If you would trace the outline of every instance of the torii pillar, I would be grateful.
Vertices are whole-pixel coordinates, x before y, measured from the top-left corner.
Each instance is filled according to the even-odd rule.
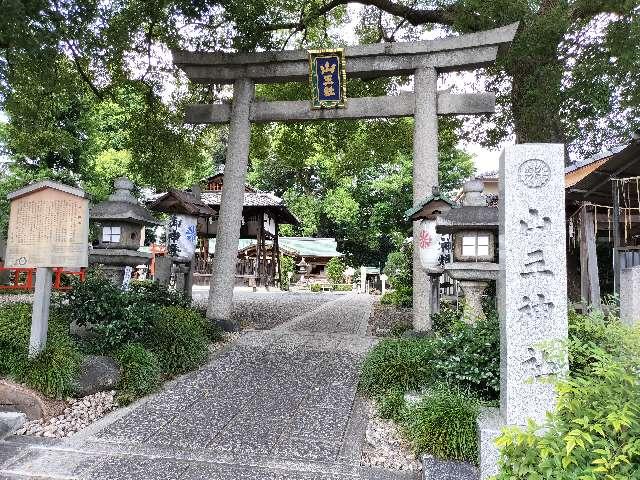
[[[234,84],[233,104],[205,104],[188,106],[185,122],[196,124],[230,123],[230,130],[216,246],[207,313],[207,318],[220,322],[228,329],[240,328],[231,320],[234,281],[250,138],[250,123],[348,119],[394,118],[408,116],[415,116],[414,138],[413,195],[414,206],[430,193],[433,186],[438,184],[438,115],[475,115],[495,112],[495,95],[487,93],[457,95],[437,91],[438,73],[472,70],[493,64],[500,48],[513,40],[519,24],[512,25],[488,31],[428,41],[357,46],[345,48],[347,76],[353,78],[371,78],[385,76],[414,75],[414,92],[395,96],[348,99],[345,108],[312,110],[308,101],[254,101],[254,83],[307,82],[309,77],[308,52],[302,50],[292,51],[248,53],[199,53],[173,50],[174,63],[184,71],[192,82],[207,84]],[[421,331],[431,330],[431,280],[419,267],[417,240],[418,226],[414,224],[414,329]]]

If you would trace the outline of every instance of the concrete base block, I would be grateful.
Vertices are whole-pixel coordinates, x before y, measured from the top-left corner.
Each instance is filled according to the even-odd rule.
[[[620,279],[620,318],[622,322],[630,326],[640,324],[640,295],[637,294],[640,287],[640,266],[633,267],[621,270]]]
[[[481,412],[477,421],[479,436],[480,468],[480,479],[485,480],[498,473],[498,467],[499,451],[495,444],[495,442],[505,424],[498,408],[484,408]]]
[[[479,480],[479,475],[478,469],[474,466],[464,462],[448,460],[440,460],[427,455],[422,456],[423,471],[422,480]]]
[[[26,423],[27,419],[26,415],[24,413],[10,412],[0,413],[0,440],[2,440],[6,437],[12,434]]]

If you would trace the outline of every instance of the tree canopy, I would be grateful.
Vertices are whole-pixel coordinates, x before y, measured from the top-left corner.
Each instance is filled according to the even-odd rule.
[[[229,89],[218,85],[191,86],[171,62],[169,48],[251,51],[261,49],[325,47],[347,43],[412,40],[437,29],[439,35],[471,32],[521,21],[513,48],[491,70],[479,72],[478,85],[498,91],[499,111],[489,122],[464,123],[443,118],[440,130],[440,182],[443,189],[452,188],[473,171],[471,159],[456,148],[461,135],[493,147],[512,133],[520,141],[566,142],[583,155],[601,150],[603,145],[624,141],[639,125],[637,106],[640,92],[636,74],[639,65],[640,29],[638,0],[312,0],[300,3],[287,0],[149,0],[2,0],[0,22],[0,107],[9,120],[0,130],[2,147],[13,160],[14,178],[25,180],[49,174],[79,182],[98,198],[107,194],[113,177],[127,173],[138,185],[161,189],[171,186],[184,187],[212,172],[214,166],[224,161],[227,128],[184,125],[184,108],[187,103],[216,101],[229,96]],[[363,261],[381,259],[405,227],[401,214],[411,203],[411,119],[331,122],[292,125],[272,124],[253,127],[250,180],[258,187],[283,195],[303,222],[300,234],[334,235],[351,258]],[[349,82],[349,96],[384,95],[410,86],[407,78]],[[307,99],[306,85],[259,86],[258,95],[270,99]],[[356,26],[354,33],[343,28],[346,23]]]

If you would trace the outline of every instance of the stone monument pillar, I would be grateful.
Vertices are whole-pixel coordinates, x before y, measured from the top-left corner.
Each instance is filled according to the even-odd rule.
[[[497,473],[498,452],[494,442],[504,425],[526,425],[528,418],[542,424],[547,413],[555,408],[556,396],[555,387],[551,381],[552,377],[565,372],[567,367],[565,345],[568,333],[566,283],[566,253],[564,174],[564,146],[559,144],[526,144],[508,147],[500,158],[500,268],[498,287],[500,322],[501,394],[499,411],[484,411],[479,420],[481,478],[485,479]]]
[[[229,131],[229,135],[224,180],[216,241],[216,249],[214,258],[207,312],[207,318],[221,323],[224,328],[230,330],[239,330],[239,325],[231,323],[232,303],[241,224],[250,137],[250,108],[254,94],[254,82],[247,78],[240,78],[234,82],[234,92]]]
[[[620,279],[620,320],[627,325],[632,326],[640,323],[640,266],[633,267],[621,270]]]
[[[435,68],[421,68],[415,71],[414,80],[415,108],[415,117],[413,147],[413,198],[414,206],[432,192],[433,187],[438,185],[438,129],[437,106],[437,81],[438,75]],[[431,329],[432,278],[421,268],[419,243],[420,221],[413,221],[414,248],[413,259],[413,326],[415,331],[427,331]]]

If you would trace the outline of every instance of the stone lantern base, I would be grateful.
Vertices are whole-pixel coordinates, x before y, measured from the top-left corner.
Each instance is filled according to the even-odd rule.
[[[445,272],[452,278],[458,281],[465,295],[465,303],[463,319],[469,323],[474,323],[476,320],[484,318],[482,306],[482,296],[490,281],[496,281],[500,265],[495,263],[487,262],[454,262],[445,266]]]
[[[123,284],[125,267],[130,266],[134,268],[140,265],[149,265],[152,255],[151,253],[124,249],[102,249],[94,248],[89,257],[89,265],[94,266],[100,265],[101,269],[107,278],[120,287]]]
[[[474,323],[478,320],[484,319],[485,317],[482,305],[483,295],[484,292],[489,285],[489,281],[462,280],[458,283],[464,293],[464,298],[465,300],[463,312],[463,320],[468,323]]]

